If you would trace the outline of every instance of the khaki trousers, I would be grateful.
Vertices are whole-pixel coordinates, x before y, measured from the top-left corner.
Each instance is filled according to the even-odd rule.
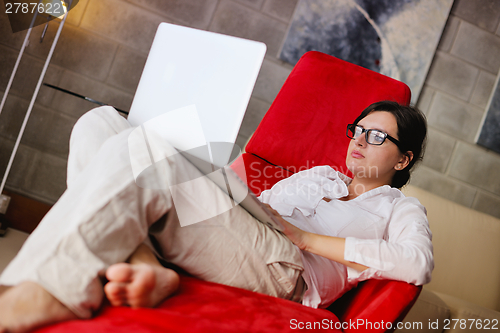
[[[16,285],[23,281],[34,281],[42,286],[81,318],[88,318],[100,306],[103,296],[101,278],[108,267],[115,263],[125,261],[141,243],[147,242],[150,234],[158,241],[160,256],[199,278],[287,299],[302,296],[296,289],[303,267],[299,250],[284,236],[260,223],[239,206],[227,210],[228,197],[169,145],[157,137],[148,136],[150,146],[147,150],[131,138],[139,132],[112,108],[107,106],[91,110],[77,121],[71,135],[67,179],[68,188],[30,236],[19,253],[0,276],[0,285]],[[190,216],[201,221],[181,228],[177,211]],[[153,152],[156,163],[137,176],[132,169],[138,165],[150,163]]]

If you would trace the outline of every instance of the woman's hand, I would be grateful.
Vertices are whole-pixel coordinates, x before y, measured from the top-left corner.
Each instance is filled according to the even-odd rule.
[[[293,225],[284,219],[283,219],[281,215],[268,204],[264,204],[269,211],[274,215],[274,217],[280,221],[284,228],[282,231],[290,240],[302,250],[307,250],[307,245],[309,233],[298,228]]]

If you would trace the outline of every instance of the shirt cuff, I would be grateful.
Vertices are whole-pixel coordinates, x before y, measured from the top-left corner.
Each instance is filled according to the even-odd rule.
[[[373,239],[360,239],[353,237],[347,237],[345,240],[344,259],[353,262],[366,266],[378,271],[389,271],[395,268],[394,263],[388,260],[384,260],[379,256],[376,255],[380,252],[380,242],[383,240]]]
[[[356,242],[355,238],[351,237],[346,237],[345,240],[344,259],[345,260],[349,261],[356,262],[355,242]]]

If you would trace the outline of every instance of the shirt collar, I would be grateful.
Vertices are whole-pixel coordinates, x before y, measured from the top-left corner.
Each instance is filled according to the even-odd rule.
[[[361,200],[381,194],[382,195],[386,195],[395,198],[404,197],[404,194],[398,189],[392,187],[388,185],[383,185],[368,191],[351,200]],[[336,171],[339,178],[345,183],[346,187],[352,182],[352,178],[351,178],[344,174],[338,171]]]
[[[403,193],[398,189],[392,187],[388,185],[383,185],[368,191],[364,193],[353,199],[354,201],[359,200],[363,200],[377,195],[381,195],[388,196],[394,198],[404,197]]]

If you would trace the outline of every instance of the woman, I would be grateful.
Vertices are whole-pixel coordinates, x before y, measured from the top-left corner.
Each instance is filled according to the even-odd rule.
[[[329,167],[323,166],[300,172],[278,183],[271,189],[262,193],[260,198],[285,226],[284,234],[300,249],[305,270],[301,276],[305,279],[307,291],[302,286],[294,295],[306,305],[326,307],[359,281],[371,278],[385,278],[405,281],[419,285],[429,283],[433,266],[431,235],[424,209],[415,198],[407,198],[398,190],[408,182],[411,169],[423,156],[426,133],[426,122],[424,116],[416,109],[385,101],[370,105],[347,129],[347,136],[351,138],[346,159],[347,168],[355,175],[352,180]],[[106,295],[113,305],[154,306],[176,289],[178,278],[173,271],[163,268],[146,246],[141,246],[131,258],[131,264],[118,264],[110,267],[106,273],[109,281],[105,288]]]
[[[0,276],[0,285],[13,286],[0,296],[0,330],[25,331],[41,325],[78,317],[87,319],[101,305],[103,293],[100,275],[104,271],[108,281],[103,291],[113,305],[129,305],[133,307],[153,307],[176,290],[179,281],[177,273],[160,265],[149,245],[142,243],[152,234],[159,255],[200,278],[294,300],[313,307],[325,307],[362,280],[374,277],[395,279],[420,284],[428,283],[433,266],[431,236],[424,209],[416,199],[404,197],[398,189],[408,182],[410,169],[422,157],[426,131],[425,119],[419,111],[390,102],[381,102],[370,106],[348,127],[347,134],[351,139],[345,164],[354,175],[352,180],[326,166],[306,170],[280,182],[259,197],[285,225],[284,235],[258,222],[239,205],[221,214],[217,207],[227,201],[227,196],[161,139],[149,136],[149,149],[133,139],[135,130],[109,106],[90,111],[78,121],[72,132],[68,165],[68,188],[30,237],[16,257]],[[137,185],[132,170],[135,162],[151,162],[151,152],[165,154],[162,163],[157,163],[153,173],[140,180],[146,189]],[[180,227],[179,218],[183,214],[213,217],[187,227]],[[159,182],[172,185],[178,190],[171,192],[155,187]]]

